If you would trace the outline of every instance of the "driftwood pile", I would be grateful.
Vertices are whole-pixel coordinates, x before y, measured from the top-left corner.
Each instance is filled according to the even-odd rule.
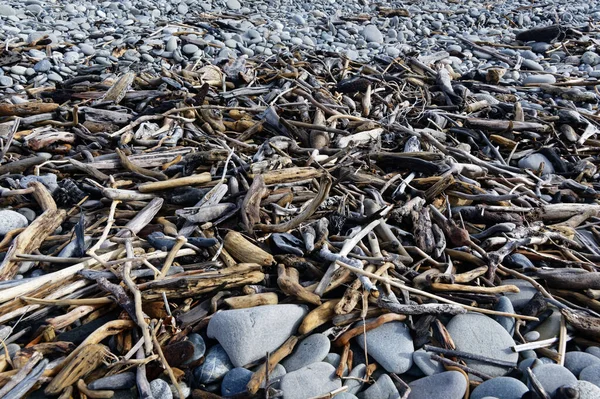
[[[0,177],[2,209],[31,208],[38,216],[26,227],[8,232],[0,244],[4,256],[0,268],[0,333],[4,344],[17,343],[21,349],[12,357],[0,355],[0,397],[16,398],[41,388],[47,395],[101,397],[87,388],[86,380],[133,369],[143,390],[149,378],[165,373],[171,381],[188,381],[190,368],[169,363],[164,350],[193,332],[204,334],[210,316],[218,310],[279,303],[304,303],[311,309],[298,334],[326,330],[337,342],[344,366],[352,362],[348,341],[365,330],[352,324],[367,317],[377,317],[366,329],[399,319],[410,321],[416,347],[426,347],[463,368],[459,351],[444,357],[443,348],[451,349],[437,316],[470,311],[515,317],[522,344],[560,362],[568,344],[584,347],[600,343],[600,242],[597,162],[600,149],[595,93],[583,90],[598,82],[560,78],[557,83],[514,87],[504,85],[499,68],[458,77],[440,55],[399,59],[380,58],[370,65],[358,64],[333,54],[307,54],[258,60],[242,58],[218,64],[165,71],[162,75],[128,72],[112,80],[101,80],[99,68],[91,68],[54,89],[30,88],[26,104],[0,104],[2,151]],[[501,281],[514,278],[528,281],[540,291],[536,303],[517,315],[492,310],[499,297],[520,288]],[[555,341],[527,344],[521,332],[548,317],[548,303],[561,309],[564,323]],[[264,367],[257,371],[245,397],[264,397]],[[266,360],[271,368],[292,350],[299,337],[293,337]],[[484,43],[464,43],[496,57],[505,57]],[[546,158],[533,170],[520,161],[541,154]],[[195,398],[218,397],[196,388]],[[566,101],[591,107],[568,108]],[[57,178],[54,184],[46,184],[48,174]]]

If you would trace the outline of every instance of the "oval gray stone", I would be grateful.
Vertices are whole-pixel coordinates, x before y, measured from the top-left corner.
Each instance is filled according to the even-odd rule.
[[[519,355],[510,349],[516,344],[509,333],[499,324],[491,318],[479,313],[469,313],[454,316],[450,321],[446,327],[456,346],[457,350],[468,352],[495,359],[510,362],[517,363]],[[472,360],[465,360],[468,366],[494,377],[502,376],[508,372],[508,368],[488,364]]]
[[[577,378],[565,367],[555,364],[544,364],[534,368],[533,373],[537,378],[544,389],[550,396],[553,396],[558,388],[564,385],[577,385]]]
[[[136,385],[136,375],[132,372],[125,372],[119,374],[106,377],[98,379],[88,384],[88,388],[94,390],[112,390],[129,389]]]
[[[323,395],[341,387],[341,380],[335,376],[335,368],[328,363],[318,362],[307,366],[299,370],[285,374],[282,378],[280,384],[280,388],[283,392],[283,399],[304,399],[316,396]]]
[[[169,399],[173,399],[173,394],[167,382],[161,379],[154,379],[150,384],[150,388],[153,398]]]
[[[367,42],[372,42],[382,44],[383,42],[383,35],[376,25],[370,24],[364,28],[362,32],[362,36],[364,37]]]
[[[533,75],[530,75],[525,78],[523,82],[523,84],[553,84],[556,82],[556,78],[552,75],[548,74],[537,74]]]
[[[349,388],[346,392],[354,394],[360,391],[364,384],[363,380],[365,376],[366,372],[366,366],[363,362],[353,368],[349,374],[349,377],[354,377],[344,380],[343,385]]]
[[[431,359],[431,353],[427,352],[421,349],[414,352],[413,355],[413,361],[422,372],[427,376],[443,372],[445,369],[443,365],[439,362]]]
[[[441,373],[419,379],[410,383],[411,392],[408,399],[461,399],[465,394],[467,387],[467,382],[464,376],[460,372],[454,371],[449,371]]]
[[[358,395],[359,399],[395,399],[401,396],[400,395],[391,378],[388,374],[384,374],[379,377],[375,383],[363,392]]]
[[[221,394],[224,396],[230,396],[246,392],[246,387],[251,378],[252,378],[253,372],[249,370],[244,368],[238,367],[231,370],[225,375],[221,384]]]
[[[289,373],[297,370],[310,364],[322,361],[326,357],[329,352],[331,344],[329,339],[324,334],[313,334],[301,341],[296,347],[293,353],[288,357],[282,361],[282,364]]]
[[[0,210],[0,235],[4,236],[9,232],[15,229],[27,227],[29,223],[26,217],[18,212],[10,210]]]
[[[366,342],[368,352],[386,371],[401,374],[407,371],[413,364],[412,356],[414,349],[413,341],[408,328],[404,322],[389,322],[366,333]],[[356,341],[363,350],[365,345],[364,333],[356,337]],[[392,341],[395,345],[389,345]]]
[[[587,381],[578,381],[577,386],[579,390],[579,399],[595,399],[600,398],[600,387],[597,386]]]
[[[343,393],[338,394],[333,397],[335,399],[358,399],[356,396],[350,393],[346,392],[341,392]]]
[[[565,354],[564,366],[571,371],[574,375],[579,376],[583,369],[589,366],[596,364],[600,364],[600,359],[591,354],[583,352],[577,351],[572,351]]]
[[[194,369],[193,374],[194,378],[198,384],[208,384],[219,380],[233,368],[233,366],[227,354],[221,345],[216,345],[210,348],[203,364],[200,366]]]
[[[217,339],[227,353],[235,367],[240,367],[259,360],[265,356],[267,352],[272,352],[282,345],[296,331],[307,312],[306,306],[286,304],[284,305],[270,305],[244,309],[227,310],[216,313],[210,320],[207,331],[208,337]]]
[[[520,292],[516,293],[505,293],[505,296],[512,302],[514,309],[519,309],[526,305],[533,297],[537,292],[536,288],[528,282],[523,280],[517,279],[507,279],[502,282],[502,285],[515,285],[519,288]]]
[[[539,169],[542,163],[544,163],[544,167],[542,173],[542,175],[554,174],[554,168],[552,164],[547,157],[542,154],[537,153],[533,153],[519,160],[518,166],[523,169],[531,169],[535,171]]]
[[[600,364],[594,364],[583,369],[579,375],[579,380],[587,381],[599,387],[600,387]]]
[[[529,390],[524,383],[514,378],[508,377],[498,377],[496,378],[485,381],[474,389],[471,394],[470,399],[482,399],[485,397],[494,396],[500,399],[520,399],[524,393]]]

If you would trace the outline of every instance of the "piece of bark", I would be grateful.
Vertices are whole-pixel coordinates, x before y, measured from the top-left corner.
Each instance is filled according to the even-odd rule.
[[[246,231],[250,234],[252,234],[254,225],[260,221],[260,204],[261,200],[268,192],[262,175],[258,175],[253,180],[253,182],[243,200],[241,210],[241,215],[242,223]]]

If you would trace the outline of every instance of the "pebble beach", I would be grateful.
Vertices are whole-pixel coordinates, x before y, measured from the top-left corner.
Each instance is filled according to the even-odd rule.
[[[83,1],[5,0],[0,5],[0,305],[0,398],[73,398],[494,399],[600,399],[600,175],[597,169],[600,151],[600,1],[420,1],[416,2],[235,0],[217,1]]]

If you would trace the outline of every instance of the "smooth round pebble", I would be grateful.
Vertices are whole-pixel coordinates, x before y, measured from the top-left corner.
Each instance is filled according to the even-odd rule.
[[[532,369],[533,373],[537,378],[542,386],[550,396],[554,395],[558,388],[565,385],[572,385],[577,383],[577,378],[565,367],[555,364],[543,364]]]
[[[524,393],[528,391],[527,386],[522,382],[514,378],[508,377],[498,377],[483,382],[474,389],[471,394],[470,399],[482,399],[485,397],[493,396],[499,399],[520,399]]]
[[[461,399],[465,394],[467,387],[467,381],[461,372],[454,371],[445,372],[422,378],[409,383],[411,390],[409,399]]]
[[[288,357],[282,361],[282,364],[288,372],[292,372],[310,364],[322,361],[326,357],[329,352],[331,344],[330,340],[324,334],[313,334],[301,341],[296,347],[293,353]]]
[[[28,226],[29,222],[25,216],[15,211],[11,210],[0,210],[0,235],[3,236],[11,231],[19,228],[23,228]]]
[[[244,368],[238,367],[230,370],[224,377],[221,383],[221,394],[224,396],[230,396],[246,392],[246,387],[251,378],[252,378],[253,372]]]
[[[579,380],[587,381],[599,387],[600,387],[600,364],[594,364],[587,367],[582,370],[579,375]]]
[[[161,379],[154,379],[150,384],[150,389],[153,397],[163,399],[173,399],[173,395],[168,383]]]

